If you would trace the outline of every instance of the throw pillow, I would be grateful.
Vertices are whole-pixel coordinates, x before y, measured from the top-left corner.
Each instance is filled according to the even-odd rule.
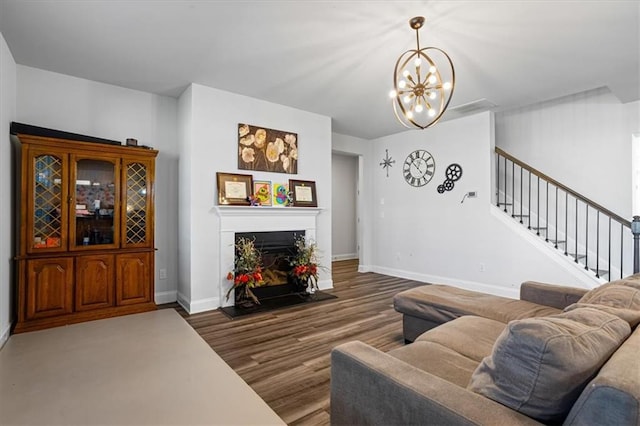
[[[631,331],[628,323],[615,316],[603,311],[589,308],[582,308],[556,315],[511,321],[497,340],[490,355],[483,360],[474,373],[468,386],[469,389],[542,422],[556,422],[564,419],[586,385],[610,356],[624,341]]]

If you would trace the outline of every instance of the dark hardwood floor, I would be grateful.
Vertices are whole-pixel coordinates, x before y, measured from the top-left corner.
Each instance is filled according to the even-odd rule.
[[[424,283],[371,273],[357,273],[357,261],[333,262],[334,289],[327,291],[339,298],[321,302],[290,307],[231,320],[219,310],[189,316],[182,308],[175,308],[219,355],[260,395],[285,422],[292,425],[329,425],[329,398],[330,352],[335,345],[354,340],[360,340],[384,351],[403,345],[401,315],[393,310],[392,298],[396,293]]]

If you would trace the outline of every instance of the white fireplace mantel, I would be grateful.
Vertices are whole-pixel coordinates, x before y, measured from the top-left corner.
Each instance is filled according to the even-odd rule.
[[[317,216],[322,210],[321,208],[299,207],[273,207],[251,206],[215,206],[215,211],[219,218],[220,239],[219,262],[221,274],[220,279],[220,300],[222,306],[233,306],[233,291],[226,301],[226,293],[233,284],[226,277],[227,273],[233,269],[234,257],[235,234],[245,232],[257,232],[290,231],[304,230],[306,240],[316,241]]]

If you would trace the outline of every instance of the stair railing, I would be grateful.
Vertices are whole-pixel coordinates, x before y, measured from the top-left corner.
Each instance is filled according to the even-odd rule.
[[[631,231],[631,222],[512,156],[496,146],[495,150],[496,184],[496,205],[545,240],[586,269],[594,272],[596,277],[611,280],[615,276],[622,278],[635,271],[640,253],[633,250],[634,243]]]

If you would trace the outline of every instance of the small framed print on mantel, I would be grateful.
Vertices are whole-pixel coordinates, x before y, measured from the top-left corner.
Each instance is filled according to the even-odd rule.
[[[219,205],[251,205],[248,197],[252,195],[253,183],[253,179],[252,175],[234,174],[217,172],[218,200]]]
[[[316,186],[315,181],[289,180],[289,190],[291,191],[293,200],[293,205],[297,207],[317,207]]]

